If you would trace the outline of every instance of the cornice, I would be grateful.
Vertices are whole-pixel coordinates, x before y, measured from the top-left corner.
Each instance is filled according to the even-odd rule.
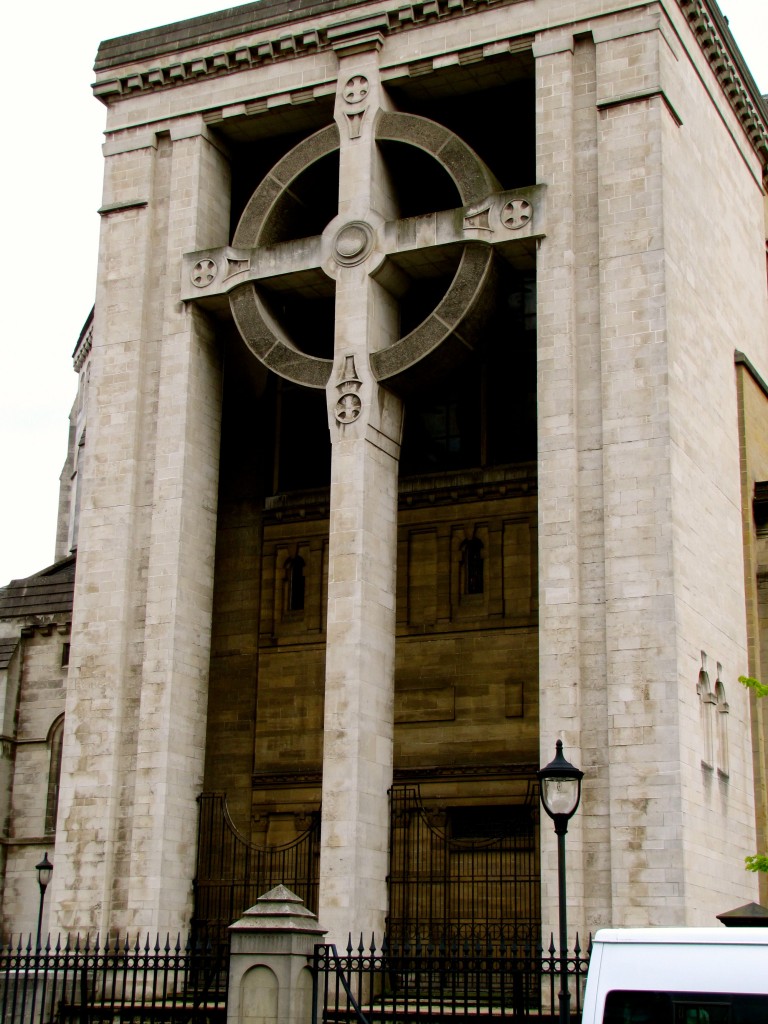
[[[687,19],[731,107],[738,118],[762,164],[764,177],[768,174],[768,112],[757,87],[720,12],[703,0],[677,0],[680,8]]]
[[[483,469],[471,469],[403,477],[399,481],[399,510],[448,505],[453,507],[461,503],[535,497],[537,490],[536,463],[531,462]],[[314,490],[280,494],[266,497],[264,507],[264,519],[265,523],[282,522],[306,522],[328,519],[330,504],[330,493],[328,487]]]
[[[376,33],[383,37],[404,31],[414,26],[449,18],[461,17],[476,10],[519,3],[523,0],[413,0],[390,10],[362,11],[357,7],[347,12],[347,17],[336,20],[328,19],[309,28],[303,18],[302,25],[291,33],[289,25],[281,24],[262,30],[258,38],[248,42],[234,39],[212,43],[210,53],[202,53],[202,44],[195,53],[181,60],[173,53],[159,55],[157,64],[144,70],[127,68],[113,77],[100,78],[92,86],[94,95],[106,104],[122,96],[165,89],[203,78],[228,74],[330,49],[348,51],[354,36]],[[533,38],[527,38],[526,47],[531,44]]]
[[[92,348],[93,336],[93,324],[94,310],[93,307],[82,329],[76,346],[72,354],[73,364],[75,372],[79,373],[85,363]]]
[[[120,97],[172,88],[188,82],[228,74],[326,50],[348,47],[355,35],[369,35],[373,31],[382,38],[422,24],[465,16],[477,10],[517,3],[522,0],[413,0],[390,10],[371,10],[368,6],[345,8],[346,16],[335,20],[326,9],[316,14],[317,23],[307,26],[307,11],[293,32],[285,18],[272,25],[255,27],[259,35],[245,42],[242,36],[201,43],[187,57],[180,60],[175,52],[157,54],[157,62],[144,69],[127,66],[112,77],[103,77],[93,84],[94,95],[106,104]],[[706,0],[677,0],[732,109],[737,116],[761,161],[764,173],[768,175],[768,110],[720,11]],[[533,37],[508,42],[510,51],[529,46]],[[471,47],[471,60],[484,59],[484,47]],[[416,62],[421,73],[433,67],[425,68],[422,60]],[[257,103],[247,113],[258,113],[262,106]],[[498,43],[490,48],[494,54],[499,52]],[[301,95],[301,100],[312,99],[311,95]]]

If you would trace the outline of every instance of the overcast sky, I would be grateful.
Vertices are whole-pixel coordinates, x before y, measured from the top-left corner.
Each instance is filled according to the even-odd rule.
[[[59,0],[10,3],[3,13],[5,47],[0,69],[0,86],[5,99],[0,201],[0,235],[4,248],[1,284],[5,328],[0,348],[0,587],[11,579],[30,575],[53,562],[59,475],[65,457],[69,411],[77,387],[70,356],[94,298],[102,170],[101,143],[106,109],[91,96],[92,66],[100,40],[219,10],[228,5],[210,0],[80,0],[65,5]],[[768,93],[768,0],[721,0],[721,5],[761,90]]]

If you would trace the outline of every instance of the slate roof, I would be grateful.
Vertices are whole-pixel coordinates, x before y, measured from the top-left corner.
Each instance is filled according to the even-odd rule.
[[[35,617],[43,616],[48,617],[64,614],[71,614],[73,599],[75,572],[75,556],[70,556],[25,579],[14,579],[6,586],[0,589],[0,619]]]

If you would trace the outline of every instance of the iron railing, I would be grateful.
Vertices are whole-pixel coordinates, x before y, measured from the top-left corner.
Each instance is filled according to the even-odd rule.
[[[552,940],[548,950],[512,947],[468,941],[446,945],[389,946],[386,939],[378,950],[373,941],[367,950],[361,941],[356,949],[350,941],[343,955],[331,944],[316,945],[314,955],[315,986],[312,1024],[414,1024],[450,1020],[451,1024],[498,1024],[536,1018],[541,1024],[558,1021],[561,960]],[[583,955],[577,935],[574,949],[566,958],[573,1024],[579,1023],[589,955]]]
[[[191,940],[149,939],[100,944],[99,938],[65,937],[36,949],[31,938],[15,940],[0,948],[0,1024],[115,1024],[137,1020],[145,1024],[225,1024],[228,968],[227,951],[196,946]]]

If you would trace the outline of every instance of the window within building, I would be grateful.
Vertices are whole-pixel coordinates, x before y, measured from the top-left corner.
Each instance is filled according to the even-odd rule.
[[[718,662],[717,667],[717,677],[715,687],[715,705],[717,713],[717,765],[718,775],[725,780],[729,775],[728,722],[729,705],[727,701],[725,687],[721,679],[722,667]]]
[[[484,576],[483,543],[478,538],[474,537],[464,541],[461,546],[462,558],[463,592],[468,595],[484,593]]]
[[[50,752],[45,822],[45,834],[51,834],[55,832],[59,795],[62,755],[64,718],[62,715],[53,725],[49,734],[49,744]]]
[[[305,601],[305,561],[299,554],[286,560],[285,567],[286,601],[286,612],[304,611]]]
[[[701,655],[702,663],[697,682],[697,693],[699,698],[700,718],[702,737],[701,763],[704,768],[714,769],[714,754],[712,712],[715,702],[715,697],[712,691],[707,668],[707,655],[702,650]]]

